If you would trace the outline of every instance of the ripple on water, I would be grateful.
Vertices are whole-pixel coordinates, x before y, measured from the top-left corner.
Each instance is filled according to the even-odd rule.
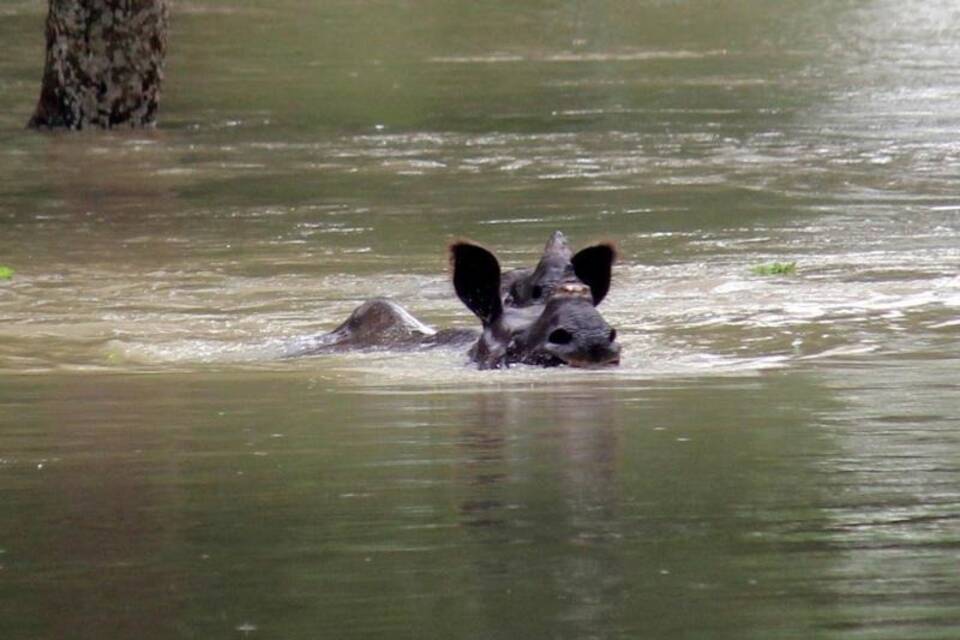
[[[619,331],[625,352],[620,368],[599,371],[545,370],[523,367],[497,372],[475,372],[461,350],[438,349],[419,353],[376,352],[322,356],[295,361],[279,360],[284,340],[332,329],[362,300],[389,292],[418,316],[437,326],[473,326],[473,319],[460,307],[445,277],[379,273],[370,277],[334,274],[318,277],[280,275],[226,277],[217,271],[150,270],[142,283],[81,273],[80,280],[59,276],[52,289],[44,278],[24,278],[11,285],[16,295],[0,299],[0,309],[9,319],[0,329],[0,368],[6,371],[31,372],[69,368],[120,372],[219,367],[331,372],[365,385],[425,385],[441,388],[466,382],[476,385],[567,383],[737,374],[890,351],[909,337],[916,348],[937,355],[955,332],[960,296],[960,276],[930,273],[960,268],[960,258],[954,250],[917,254],[910,250],[857,253],[819,253],[814,234],[801,229],[783,231],[740,229],[708,241],[711,261],[670,264],[626,264],[617,268],[615,286],[601,311]],[[754,276],[742,257],[747,251],[760,262],[768,245],[791,246],[799,267],[794,277]],[[701,244],[699,234],[657,233],[641,235],[638,242]],[[62,298],[72,310],[68,322],[57,300]]]

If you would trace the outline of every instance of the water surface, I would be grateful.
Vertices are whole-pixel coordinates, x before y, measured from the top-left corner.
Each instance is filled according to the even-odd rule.
[[[0,15],[0,150],[0,262],[17,270],[0,288],[0,630],[8,638],[116,637],[811,638],[950,638],[960,624],[960,377],[960,141],[960,12],[948,1],[669,2],[263,2],[176,3],[161,123],[155,131],[40,135],[22,130],[37,94],[43,45],[40,2],[7,2]],[[468,236],[495,249],[507,267],[530,264],[555,228],[580,245],[613,238],[622,253],[602,313],[618,328],[625,354],[617,371],[474,371],[460,352],[342,354],[298,360],[277,359],[285,340],[332,329],[363,299],[387,294],[436,327],[476,325],[449,287],[445,244]],[[752,266],[795,261],[793,276],[760,277]]]

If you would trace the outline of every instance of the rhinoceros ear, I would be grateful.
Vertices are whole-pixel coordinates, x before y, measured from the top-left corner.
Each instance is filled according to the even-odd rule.
[[[612,266],[616,259],[616,251],[613,245],[608,243],[604,243],[584,248],[576,253],[571,260],[575,274],[580,281],[589,286],[595,307],[606,297],[610,287]]]
[[[500,266],[495,256],[485,248],[468,242],[460,241],[452,244],[450,248],[451,262],[453,266],[453,283],[458,297],[486,326],[496,321],[502,313],[502,304],[500,296]]]

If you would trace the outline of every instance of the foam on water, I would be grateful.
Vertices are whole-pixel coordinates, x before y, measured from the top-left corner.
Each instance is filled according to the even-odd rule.
[[[576,383],[587,378],[597,381],[740,374],[865,355],[881,351],[906,333],[919,340],[927,333],[949,334],[958,325],[954,317],[960,301],[960,277],[930,278],[901,255],[885,253],[884,260],[856,258],[861,267],[838,271],[834,258],[801,254],[799,273],[788,277],[756,277],[745,267],[719,263],[713,266],[696,263],[656,267],[626,264],[616,269],[614,289],[600,310],[618,330],[624,353],[620,367],[599,370],[547,369],[520,366],[504,371],[476,371],[461,348],[443,348],[410,352],[382,350],[314,356],[295,360],[281,360],[285,345],[298,336],[317,335],[341,322],[359,300],[392,289],[415,317],[436,326],[472,326],[475,322],[454,298],[445,279],[419,276],[413,284],[398,276],[336,279],[346,296],[323,303],[307,302],[315,287],[305,286],[284,292],[286,302],[281,307],[251,305],[234,313],[243,315],[241,331],[196,320],[169,333],[127,334],[106,344],[107,360],[113,366],[143,370],[216,366],[266,368],[342,376],[375,385],[423,384],[437,388],[510,384]],[[914,271],[895,280],[865,277],[876,268]],[[255,297],[269,297],[262,289]]]

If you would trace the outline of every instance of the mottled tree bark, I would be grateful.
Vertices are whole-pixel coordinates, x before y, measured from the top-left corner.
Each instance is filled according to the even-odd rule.
[[[167,0],[50,0],[46,28],[46,61],[39,102],[28,126],[35,128],[56,128],[81,129],[89,127],[111,128],[119,126],[138,127],[152,125],[155,121],[163,72],[168,18]]]

